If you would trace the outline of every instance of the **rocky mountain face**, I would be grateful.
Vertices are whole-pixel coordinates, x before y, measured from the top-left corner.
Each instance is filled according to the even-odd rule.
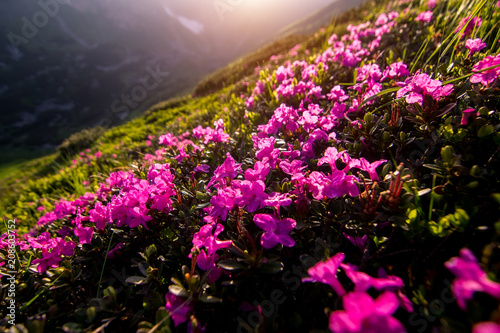
[[[100,125],[114,125],[137,114],[156,102],[187,92],[205,75],[244,54],[273,40],[275,33],[285,26],[333,0],[317,0],[308,2],[276,0],[264,7],[265,2],[257,0],[253,3],[241,0],[185,1],[163,0],[3,0],[0,4],[0,150],[23,147],[36,148],[52,148],[72,133],[85,127]]]

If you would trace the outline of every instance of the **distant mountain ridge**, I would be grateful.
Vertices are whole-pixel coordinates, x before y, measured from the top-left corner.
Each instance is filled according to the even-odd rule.
[[[329,24],[334,15],[338,15],[346,11],[357,7],[368,0],[351,0],[347,2],[339,0],[334,2],[308,16],[289,25],[279,31],[277,36],[284,37],[296,34],[311,34],[323,27]]]
[[[140,113],[153,104],[171,97],[188,93],[204,75],[273,40],[277,31],[303,15],[306,9],[318,8],[332,0],[316,0],[307,4],[300,2],[292,6],[281,0],[270,3],[268,11],[250,14],[251,5],[243,2],[230,8],[220,16],[213,2],[189,0],[184,1],[150,0],[141,1],[127,0],[3,0],[0,8],[0,152],[54,147],[71,134],[83,128],[100,124],[115,125]],[[1,153],[0,164],[4,162],[7,155]],[[151,80],[152,72],[157,73],[155,81]]]

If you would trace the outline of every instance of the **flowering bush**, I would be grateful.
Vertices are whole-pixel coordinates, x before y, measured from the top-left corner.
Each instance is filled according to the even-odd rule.
[[[35,207],[20,221],[30,229],[15,239],[18,256],[15,278],[19,285],[20,329],[78,332],[95,330],[152,332],[307,331],[358,332],[493,331],[499,328],[498,242],[500,214],[498,80],[500,69],[497,43],[499,10],[478,0],[460,8],[438,1],[421,2],[425,5],[404,1],[377,4],[363,21],[326,29],[284,54],[275,56],[254,75],[215,94],[190,100],[173,108],[168,120],[161,112],[151,112],[135,122],[106,132],[98,142],[57,173],[27,185]],[[5,259],[9,245],[6,232],[0,240],[0,255]],[[1,265],[0,274],[8,275],[10,270]],[[2,306],[9,300],[2,290]]]

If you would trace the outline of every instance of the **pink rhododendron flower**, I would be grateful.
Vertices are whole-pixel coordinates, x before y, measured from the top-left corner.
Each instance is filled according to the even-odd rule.
[[[79,236],[79,242],[82,244],[90,244],[94,231],[95,230],[91,227],[84,227],[80,224],[75,228],[74,233],[78,238]]]
[[[328,99],[332,101],[333,102],[342,102],[348,99],[349,98],[348,95],[346,95],[344,90],[338,85],[337,85],[332,88],[330,93],[328,94],[327,95]]]
[[[343,304],[344,310],[335,311],[330,315],[329,324],[330,330],[335,333],[345,333],[358,332],[362,333],[375,332],[398,333],[406,332],[405,328],[398,320],[391,316],[398,308],[398,301],[394,293],[386,291],[373,301],[371,296],[364,292],[353,292],[349,293],[343,297]]]
[[[271,215],[267,214],[256,214],[254,217],[254,223],[260,228],[265,231],[261,237],[261,244],[264,248],[269,249],[275,247],[279,243],[283,245],[288,247],[292,247],[295,245],[295,241],[289,234],[296,226],[295,220],[288,218],[281,220]]]
[[[226,188],[222,188],[218,190],[218,194],[211,198],[210,202],[214,207],[210,215],[216,217],[220,217],[224,222],[227,218],[227,215],[229,211],[233,209],[235,205],[234,199],[235,199],[237,193],[232,188],[228,187]]]
[[[238,164],[230,154],[231,153],[227,153],[226,158],[222,165],[218,166],[214,172],[214,175],[210,181],[207,185],[207,188],[211,186],[218,181],[223,180],[227,177],[231,179],[235,178],[242,171],[241,164]]]
[[[483,42],[480,38],[475,38],[477,39],[468,39],[466,42],[465,46],[469,51],[472,56],[474,53],[479,51],[487,47],[487,44]]]
[[[475,72],[482,71],[471,76],[470,81],[473,83],[480,83],[487,87],[489,87],[500,75],[500,54],[494,56],[491,55],[486,57],[473,66],[472,70]],[[497,66],[497,67],[483,71],[485,69],[493,66]]]
[[[378,181],[379,179],[378,175],[376,171],[376,168],[386,162],[388,161],[386,160],[382,160],[376,161],[372,163],[368,162],[365,158],[360,158],[359,161],[359,165],[358,167],[360,170],[368,172],[369,175],[372,181]]]
[[[250,168],[245,171],[245,180],[250,181],[264,181],[269,173],[270,171],[270,166],[267,164],[260,161],[257,161],[254,166],[254,169]]]
[[[381,79],[381,81],[385,80],[387,77],[392,79],[397,78],[401,78],[401,77],[410,75],[410,73],[407,68],[407,65],[402,62],[397,62],[390,64],[390,66],[389,67],[385,69],[383,76]]]
[[[351,264],[346,264],[342,263],[340,266],[343,268],[346,274],[351,280],[355,285],[355,291],[359,291],[363,292],[366,291],[372,287],[378,290],[382,290],[390,288],[403,288],[404,286],[403,282],[400,277],[394,276],[388,276],[385,278],[376,278],[372,277],[365,273],[357,270],[357,267]]]
[[[108,252],[107,258],[112,259],[115,257],[116,253],[120,253],[119,250],[126,244],[123,242],[119,242],[115,247]]]
[[[445,265],[457,278],[453,281],[452,288],[452,292],[456,299],[459,306],[464,310],[466,309],[466,302],[472,298],[474,293],[478,291],[486,293],[500,300],[500,284],[497,283],[490,280],[485,272],[481,269],[475,256],[469,249],[464,248],[460,250],[460,256],[452,258],[445,263]]]
[[[168,134],[162,135],[159,138],[159,143],[163,145],[170,146],[175,145],[178,141],[178,140],[175,136],[170,133],[166,133]]]
[[[469,108],[462,111],[461,125],[465,125],[464,126],[468,125],[469,121],[469,119],[475,115],[476,114],[476,110],[472,108]]]
[[[403,82],[398,82],[398,86],[403,87],[397,91],[397,99],[406,96],[406,102],[410,104],[417,103],[423,105],[424,96],[429,96],[437,101],[441,98],[449,95],[453,90],[453,85],[451,84],[442,87],[442,81],[431,79],[427,73],[420,74],[418,71],[414,76],[410,77]]]
[[[308,166],[302,166],[303,162],[299,160],[294,160],[290,162],[286,161],[281,161],[279,165],[279,166],[283,171],[285,173],[291,176],[301,173],[303,169],[307,167]]]
[[[381,14],[380,14],[375,22],[375,25],[379,26],[382,25],[387,24],[387,23],[389,20],[387,16],[387,14],[383,13]]]
[[[339,296],[345,296],[345,290],[338,280],[337,275],[337,271],[345,257],[344,253],[339,252],[324,262],[319,262],[314,266],[308,269],[308,273],[310,277],[302,279],[302,282],[319,282],[324,283],[330,285]]]
[[[208,279],[210,284],[215,281],[222,275],[222,269],[217,267],[215,263],[219,258],[216,252],[220,249],[231,247],[232,243],[232,240],[222,241],[216,238],[225,228],[220,224],[216,224],[212,235],[212,231],[214,226],[209,224],[202,227],[198,232],[194,234],[192,244],[193,242],[193,250],[198,249],[199,253],[196,259],[197,264],[199,268],[206,271],[210,271]],[[192,258],[192,253],[188,256]]]
[[[472,329],[472,333],[500,333],[500,326],[498,323],[490,322],[483,322],[476,324]]]
[[[340,158],[343,153],[339,153],[337,149],[334,147],[328,147],[325,151],[323,157],[318,160],[318,166],[320,166],[326,163],[328,163],[333,171],[337,170],[336,163],[336,161]]]
[[[348,194],[353,197],[359,196],[359,189],[355,182],[359,180],[355,176],[351,175],[347,175],[344,171],[340,170],[332,172],[323,190],[324,195],[329,198],[336,198]]]
[[[166,310],[170,313],[171,317],[174,322],[175,326],[177,326],[187,320],[189,315],[193,312],[194,308],[192,304],[186,299],[175,295],[169,292],[165,297],[166,301]]]
[[[254,181],[249,181],[245,180],[240,182],[237,188],[237,194],[234,199],[234,203],[241,207],[246,206],[246,210],[249,212],[253,212],[258,209],[264,207],[264,200],[268,198],[268,194],[264,192],[266,188],[264,182],[260,180]]]
[[[90,221],[96,223],[96,228],[100,230],[104,229],[106,226],[110,221],[110,212],[108,207],[103,205],[100,201],[98,201],[95,206],[95,208],[90,210],[89,213],[90,217]]]
[[[366,234],[361,237],[359,236],[351,236],[345,233],[343,233],[343,236],[350,242],[355,246],[358,247],[362,252],[366,247],[366,246],[368,243],[368,238]]]
[[[467,16],[461,20],[458,26],[454,32],[457,33],[461,31],[463,27],[467,24],[467,25],[462,35],[462,38],[467,35],[475,28],[479,28],[482,24],[482,19],[479,17],[473,17]]]
[[[42,250],[43,257],[42,258],[33,260],[32,263],[33,264],[37,265],[38,263],[37,270],[39,274],[40,274],[44,273],[47,269],[51,268],[55,268],[59,266],[59,263],[62,259],[59,254],[53,252],[49,254],[48,250],[44,249],[45,250]]]
[[[269,206],[274,207],[279,213],[279,208],[282,206],[288,206],[292,203],[292,199],[289,197],[287,193],[283,193],[283,194],[276,192],[272,192],[267,199],[265,199],[263,203],[267,206]]]
[[[210,170],[210,166],[205,164],[199,164],[192,170],[195,172],[199,172],[208,173]]]
[[[427,11],[420,13],[415,19],[415,21],[419,22],[423,22],[427,23],[431,21],[432,19],[432,15],[433,15],[432,11]]]
[[[193,246],[200,249],[204,246],[207,250],[207,254],[210,256],[214,254],[217,250],[230,247],[232,244],[232,240],[222,241],[216,238],[224,229],[223,225],[218,224],[215,226],[215,230],[213,230],[214,225],[204,225],[193,237]]]

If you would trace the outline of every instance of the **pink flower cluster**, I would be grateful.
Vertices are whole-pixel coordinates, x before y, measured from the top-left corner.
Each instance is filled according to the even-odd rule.
[[[495,56],[491,55],[486,57],[473,66],[473,72],[476,72],[476,74],[472,75],[470,79],[471,83],[480,83],[485,86],[488,87],[492,86],[497,80],[500,75],[500,54]]]
[[[425,73],[420,74],[418,71],[415,75],[410,77],[403,82],[399,82],[398,85],[402,88],[397,91],[397,98],[406,97],[406,101],[408,104],[417,103],[422,107],[424,99],[427,96],[437,101],[449,95],[453,92],[453,84],[448,84],[443,86],[441,81],[437,80],[431,79],[429,75]]]
[[[37,224],[39,228],[56,221],[67,219],[74,228],[69,228],[65,225],[58,233],[63,237],[75,235],[81,244],[90,244],[95,231],[105,229],[108,225],[113,223],[118,227],[126,226],[133,228],[143,225],[147,229],[147,222],[153,219],[149,211],[154,210],[167,213],[172,209],[172,196],[176,194],[173,182],[174,177],[170,171],[168,164],[155,164],[150,167],[146,180],[137,179],[133,173],[121,171],[112,173],[95,194],[88,193],[73,201],[62,200],[55,205],[54,211],[46,213],[39,219]],[[57,267],[63,256],[71,256],[76,245],[75,241],[65,241],[59,237],[51,237],[50,233],[45,232],[37,236],[37,229],[33,229],[23,237],[27,240],[18,242],[22,249],[32,249],[40,253],[41,258],[33,260],[32,264],[38,264],[37,269],[40,274],[50,268]],[[110,196],[114,189],[119,189],[118,193],[111,197]],[[0,243],[0,248],[7,244]]]
[[[342,298],[344,310],[333,311],[330,316],[330,330],[335,333],[340,332],[344,333],[353,332],[390,332],[399,333],[405,331],[404,326],[391,315],[400,307],[409,312],[414,311],[411,302],[400,290],[405,286],[398,276],[389,276],[381,268],[378,279],[358,270],[356,266],[342,263],[345,257],[344,253],[338,253],[324,262],[320,262],[307,270],[310,277],[301,279],[305,282],[319,282],[327,284]],[[354,285],[354,291],[346,292],[337,276],[337,271],[341,267]],[[382,292],[375,300],[366,292],[372,288]]]

